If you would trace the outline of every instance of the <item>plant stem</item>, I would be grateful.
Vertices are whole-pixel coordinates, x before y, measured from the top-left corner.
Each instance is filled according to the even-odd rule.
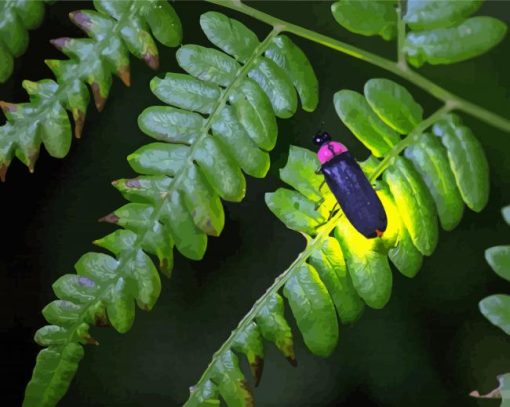
[[[457,109],[466,113],[486,123],[506,132],[510,132],[510,120],[506,119],[460,97],[452,93],[407,67],[400,64],[357,47],[305,28],[285,21],[253,8],[242,3],[238,0],[206,0],[207,2],[219,5],[242,13],[285,31],[353,57],[362,60],[379,67],[403,78],[426,91],[433,96],[442,101],[449,104],[453,109]]]
[[[230,349],[238,333],[244,330],[255,318],[268,299],[276,294],[297,269],[301,267],[315,250],[322,245],[324,241],[331,233],[336,226],[339,219],[343,216],[343,212],[339,210],[339,213],[334,216],[319,229],[317,235],[312,239],[307,239],[307,246],[286,270],[276,278],[274,282],[258,300],[254,304],[250,311],[246,314],[219,349],[213,356],[211,361],[201,377],[194,387],[196,391],[192,392],[184,407],[191,405],[194,398],[198,396],[200,387],[206,383],[210,378],[214,365],[222,353]],[[395,145],[392,149],[379,164],[369,178],[370,183],[375,181],[391,163],[392,160],[401,153],[404,149],[415,141],[424,131],[438,120],[443,115],[452,109],[451,104],[446,104],[420,123],[411,131],[407,137]]]

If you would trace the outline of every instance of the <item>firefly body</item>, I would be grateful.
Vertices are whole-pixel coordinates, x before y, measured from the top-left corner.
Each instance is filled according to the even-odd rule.
[[[330,189],[336,198],[343,212],[352,225],[363,235],[368,238],[381,237],[387,226],[387,217],[382,203],[360,167],[343,144],[332,141],[329,133],[319,133],[314,138],[314,143],[320,146],[318,157],[321,164],[321,170]]]

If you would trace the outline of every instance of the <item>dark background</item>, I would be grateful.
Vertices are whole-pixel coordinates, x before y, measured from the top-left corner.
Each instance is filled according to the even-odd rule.
[[[494,275],[483,259],[484,248],[510,241],[510,230],[501,219],[500,208],[510,202],[510,136],[470,117],[463,117],[484,145],[492,170],[490,203],[480,215],[467,211],[461,225],[452,233],[442,233],[438,249],[412,281],[395,273],[393,298],[383,311],[368,310],[355,325],[342,327],[339,346],[331,357],[324,360],[307,353],[299,333],[295,331],[299,368],[293,368],[269,345],[264,374],[255,396],[258,406],[450,406],[497,406],[497,401],[475,401],[466,395],[475,388],[486,391],[496,386],[495,375],[510,371],[510,339],[480,316],[476,303],[487,294],[510,291],[510,285]],[[177,255],[173,278],[163,281],[163,291],[156,307],[150,314],[138,310],[134,328],[123,336],[110,329],[92,329],[101,346],[89,347],[62,406],[179,406],[187,399],[188,387],[197,381],[213,354],[256,300],[305,246],[302,237],[284,227],[265,207],[263,195],[279,187],[278,171],[285,163],[290,143],[312,148],[309,138],[325,120],[325,128],[343,141],[360,160],[368,154],[340,123],[332,104],[332,94],[343,87],[360,91],[365,81],[373,77],[388,77],[409,87],[428,115],[439,106],[429,95],[384,71],[321,46],[296,38],[314,65],[320,81],[320,105],[315,113],[298,112],[292,119],[279,121],[279,142],[272,154],[272,167],[266,180],[248,179],[248,193],[242,204],[226,204],[226,226],[221,238],[211,238],[205,259],[197,263]],[[32,340],[35,330],[44,324],[40,311],[54,297],[50,284],[63,274],[73,272],[73,265],[84,252],[95,249],[90,242],[112,231],[112,226],[95,221],[126,202],[110,185],[112,179],[134,176],[124,157],[151,140],[137,129],[136,118],[145,107],[160,103],[149,91],[148,83],[155,73],[132,58],[132,87],[127,89],[115,78],[110,97],[101,115],[90,105],[82,141],[74,141],[70,154],[63,160],[52,159],[43,151],[33,176],[16,160],[9,170],[6,184],[0,185],[1,240],[0,273],[0,312],[2,405],[19,405],[39,348]],[[510,36],[484,57],[451,66],[422,68],[423,74],[458,94],[510,119]],[[64,58],[47,43],[50,38],[83,35],[67,18],[68,11],[92,6],[87,2],[59,2],[48,8],[44,25],[31,33],[29,51],[16,61],[14,76],[0,88],[0,99],[17,102],[27,100],[20,86],[23,79],[37,80],[53,76],[43,62],[44,58]],[[376,38],[360,38],[341,29],[332,19],[327,2],[257,2],[255,6],[287,20],[358,45],[392,58],[395,45]],[[174,5],[184,24],[184,43],[208,44],[198,25],[199,15],[208,10],[221,10],[245,23],[263,37],[270,28],[245,16],[200,2],[179,2]],[[510,23],[510,2],[485,3],[480,14],[494,15]],[[173,50],[160,47],[162,65],[157,73],[178,71]]]

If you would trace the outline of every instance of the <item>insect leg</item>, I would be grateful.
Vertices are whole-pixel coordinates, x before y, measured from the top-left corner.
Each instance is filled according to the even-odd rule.
[[[325,198],[323,197],[316,203],[315,208],[315,210],[318,210],[321,205],[322,205],[325,200]],[[326,181],[324,180],[323,180],[319,187],[319,192],[320,192]]]
[[[331,210],[328,219],[328,221],[336,215],[336,213],[340,210],[339,205],[337,201]]]

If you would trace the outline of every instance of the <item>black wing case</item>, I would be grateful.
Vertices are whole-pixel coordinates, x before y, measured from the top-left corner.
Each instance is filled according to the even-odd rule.
[[[378,236],[377,231],[384,232],[387,226],[387,217],[383,206],[379,198],[368,180],[358,164],[348,151],[333,158],[321,166],[327,184],[337,200],[347,218],[356,229],[367,238],[373,238]]]

